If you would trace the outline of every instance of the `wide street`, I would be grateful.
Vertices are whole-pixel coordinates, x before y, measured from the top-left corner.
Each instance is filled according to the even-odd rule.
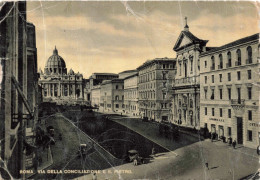
[[[111,120],[126,127],[154,143],[163,147],[168,151],[156,153],[158,154],[146,164],[135,166],[131,163],[126,163],[117,166],[113,161],[114,156],[105,150],[100,151],[101,147],[97,145],[94,152],[85,159],[77,157],[77,151],[80,143],[90,143],[93,141],[89,136],[79,129],[72,121],[61,114],[61,112],[46,118],[47,125],[52,125],[55,129],[56,134],[61,133],[63,137],[62,141],[59,141],[55,134],[56,144],[51,147],[53,158],[53,164],[47,169],[57,169],[70,170],[74,169],[97,170],[106,170],[97,174],[98,179],[108,179],[112,180],[123,179],[240,179],[256,172],[259,166],[258,158],[256,155],[255,150],[242,147],[235,149],[232,148],[225,143],[219,141],[211,143],[209,140],[201,141],[197,137],[186,134],[181,134],[180,139],[176,141],[160,136],[158,130],[158,124],[147,122],[142,122],[140,119],[123,116],[113,115],[109,115]],[[46,174],[33,177],[42,178],[52,178],[69,179],[73,178],[86,179],[92,179],[92,174]],[[209,163],[209,170],[205,167],[205,163]],[[75,113],[81,113],[80,111]]]
[[[259,168],[259,160],[254,149],[251,149],[239,146],[235,149],[220,141],[211,143],[209,140],[201,141],[196,140],[191,136],[183,134],[180,142],[173,142],[173,141],[159,136],[158,128],[155,124],[144,122],[137,118],[121,117],[111,115],[110,118],[119,123],[126,126],[147,138],[172,151],[162,154],[158,154],[151,163],[137,166],[133,166],[132,164],[127,164],[120,166],[111,168],[111,171],[118,170],[132,170],[132,174],[124,173],[119,176],[118,173],[106,174],[97,174],[100,179],[145,179],[240,179],[256,172]],[[91,175],[87,175],[80,179],[91,179]],[[209,171],[205,166],[206,161],[209,165]]]

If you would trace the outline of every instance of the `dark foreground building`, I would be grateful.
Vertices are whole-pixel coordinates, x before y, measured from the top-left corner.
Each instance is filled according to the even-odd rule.
[[[37,55],[35,33],[35,29],[34,25],[26,21],[26,2],[4,2],[1,4],[0,15],[0,58],[1,62],[0,71],[0,90],[1,94],[0,109],[0,158],[1,162],[0,164],[1,172],[6,171],[15,178],[24,178],[18,171],[32,169],[37,167],[37,163],[35,163],[36,154],[34,150],[35,132],[35,123],[37,122],[38,114],[38,86],[37,63]],[[3,173],[0,174],[2,178],[10,178],[8,177],[3,177]]]

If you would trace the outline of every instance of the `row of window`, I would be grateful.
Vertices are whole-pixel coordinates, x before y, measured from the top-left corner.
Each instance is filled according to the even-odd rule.
[[[152,80],[156,80],[155,73],[156,72],[151,72],[151,73],[139,76],[139,83],[141,83],[148,82]],[[162,74],[162,78],[163,80],[167,80],[168,78],[168,72],[167,71],[163,71]]]
[[[251,100],[252,98],[252,87],[247,87],[247,96],[248,100]],[[228,86],[227,88],[228,96],[227,95],[229,101],[230,100],[232,99],[232,91],[231,87]],[[213,88],[212,87],[211,92],[210,99],[212,100],[216,99],[215,96],[215,89]],[[238,87],[236,93],[237,91],[237,99],[240,100],[241,100],[241,87]],[[219,99],[223,99],[223,89],[218,88],[220,89],[218,89],[219,93]],[[206,89],[204,89],[204,99],[208,99],[208,90]]]
[[[128,92],[125,92],[126,99],[127,98],[137,98],[137,91],[132,91]]]
[[[247,113],[248,115],[248,120],[252,120],[252,111],[250,110],[249,109]],[[211,108],[211,116],[215,116],[216,115],[215,112],[216,108]],[[221,108],[219,108],[219,117],[223,117],[223,109]],[[228,118],[231,118],[232,116],[232,114],[231,109],[228,109]],[[205,112],[204,110],[206,116],[207,114],[208,116],[208,109],[209,108],[205,107]]]
[[[179,62],[179,76],[183,75],[182,74],[182,70],[183,72],[184,70],[184,76],[187,77],[188,73],[188,61],[184,60],[184,61]],[[193,57],[190,57],[189,60],[190,74],[194,73],[193,72]],[[183,63],[183,71],[182,69],[182,62]]]
[[[116,95],[115,98],[115,100],[120,100],[118,95]],[[122,100],[124,100],[124,94],[122,97]]]
[[[251,70],[247,70],[247,79],[250,80],[252,79],[252,72]],[[239,80],[237,81],[241,80],[241,71],[237,71],[237,78],[235,79],[232,80]],[[227,81],[232,81],[231,72],[230,72],[228,73],[227,74]],[[211,75],[211,83],[215,83],[215,75]],[[223,82],[223,75],[221,74],[219,74],[219,82]],[[208,76],[204,76],[204,81],[206,85],[208,81]]]
[[[251,64],[252,62],[252,48],[253,47],[249,46],[247,48],[247,55],[246,64]],[[236,59],[235,66],[239,66],[242,65],[241,56],[241,51],[239,48],[236,52]],[[227,53],[227,59],[226,68],[232,67],[232,56],[230,51],[228,52]],[[219,62],[218,69],[223,69],[223,55],[221,54],[218,55]],[[211,65],[210,70],[215,70],[215,56],[212,56],[211,59]],[[204,67],[207,68],[207,61],[204,62]]]
[[[148,83],[139,85],[139,89],[145,90],[143,89],[149,89],[156,88],[156,83],[154,82],[155,83],[150,82],[152,83]]]
[[[120,86],[118,85],[115,86],[116,89],[120,89]],[[124,89],[124,85],[122,85],[122,89]]]

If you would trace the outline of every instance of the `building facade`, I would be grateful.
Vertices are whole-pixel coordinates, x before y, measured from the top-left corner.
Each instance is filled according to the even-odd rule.
[[[171,85],[175,75],[176,70],[175,67],[176,63],[175,59],[167,58],[157,58],[155,59],[146,61],[146,62],[137,68],[138,72],[138,96],[139,98],[138,103],[140,115],[143,117],[147,117],[149,120],[162,121],[169,121],[173,118],[170,115],[172,105],[171,100],[172,92]]]
[[[128,70],[118,73],[119,77],[117,78],[121,79],[124,79],[129,76],[131,76],[137,73],[137,70],[135,69],[133,70]]]
[[[186,26],[185,26],[173,48],[177,55],[176,60],[177,72],[174,80],[173,81],[173,107],[172,111],[173,117],[173,122],[182,126],[194,128],[199,128],[200,124],[199,122],[200,108],[200,80],[199,76],[200,74],[200,68],[199,57],[200,53],[207,50],[206,45],[208,41],[200,39],[193,35],[189,30],[189,28],[186,21]]]
[[[0,82],[1,86],[0,115],[0,147],[1,173],[4,167],[15,179],[25,178],[25,175],[21,175],[18,171],[22,169],[27,170],[37,168],[37,163],[35,163],[37,153],[34,145],[35,141],[35,129],[38,118],[38,85],[37,62],[37,54],[35,34],[35,29],[34,25],[26,21],[26,2],[7,2],[1,7],[0,16],[2,17],[9,16],[0,23],[0,41],[1,77]],[[0,177],[10,179],[10,177],[2,177],[2,172]]]
[[[91,106],[97,108],[99,108],[100,104],[101,90],[101,85],[95,85],[97,86],[93,86],[91,90]]]
[[[124,97],[125,113],[128,114],[136,116],[139,115],[138,98],[138,73],[136,73],[132,75],[125,78],[124,81]]]
[[[201,85],[200,100],[201,109],[200,114],[201,119],[200,126],[209,128],[209,132],[217,133],[219,137],[223,136],[227,138],[232,136],[232,139],[236,139],[237,143],[248,147],[255,148],[259,145],[260,130],[259,129],[259,59],[259,34],[254,34],[254,35],[246,37],[203,53],[200,56],[200,65],[201,69],[200,74],[200,81]]]
[[[58,51],[55,46],[55,48],[53,51],[53,55],[49,57],[47,61],[43,73],[40,69],[40,77],[39,84],[40,84],[42,88],[43,100],[45,102],[55,102],[59,104],[80,104],[85,103],[84,100],[84,86],[83,75],[78,72],[79,73],[74,73],[74,72],[71,68],[68,73],[64,59],[60,56],[59,57]]]
[[[123,112],[124,108],[124,80],[122,79],[112,79],[114,80],[109,80],[103,81],[101,85],[100,96],[100,106],[99,110],[105,112]]]
[[[110,73],[93,73],[89,78],[90,85],[90,89],[92,89],[92,87],[100,84],[105,80],[109,80],[116,79],[120,76],[118,74]]]

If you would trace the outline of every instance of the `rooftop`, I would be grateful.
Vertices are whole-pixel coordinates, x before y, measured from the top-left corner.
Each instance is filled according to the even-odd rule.
[[[163,58],[156,58],[152,60],[148,60],[142,64],[142,65],[137,68],[137,70],[139,70],[144,67],[153,63],[162,62],[173,62],[177,60],[175,58],[171,58],[165,57]]]
[[[222,46],[211,49],[208,51],[201,53],[200,57],[201,56],[205,56],[214,52],[229,48],[235,46],[248,42],[256,40],[259,40],[259,33],[255,33],[257,34],[253,34],[253,35],[242,38],[227,44],[223,45]]]

